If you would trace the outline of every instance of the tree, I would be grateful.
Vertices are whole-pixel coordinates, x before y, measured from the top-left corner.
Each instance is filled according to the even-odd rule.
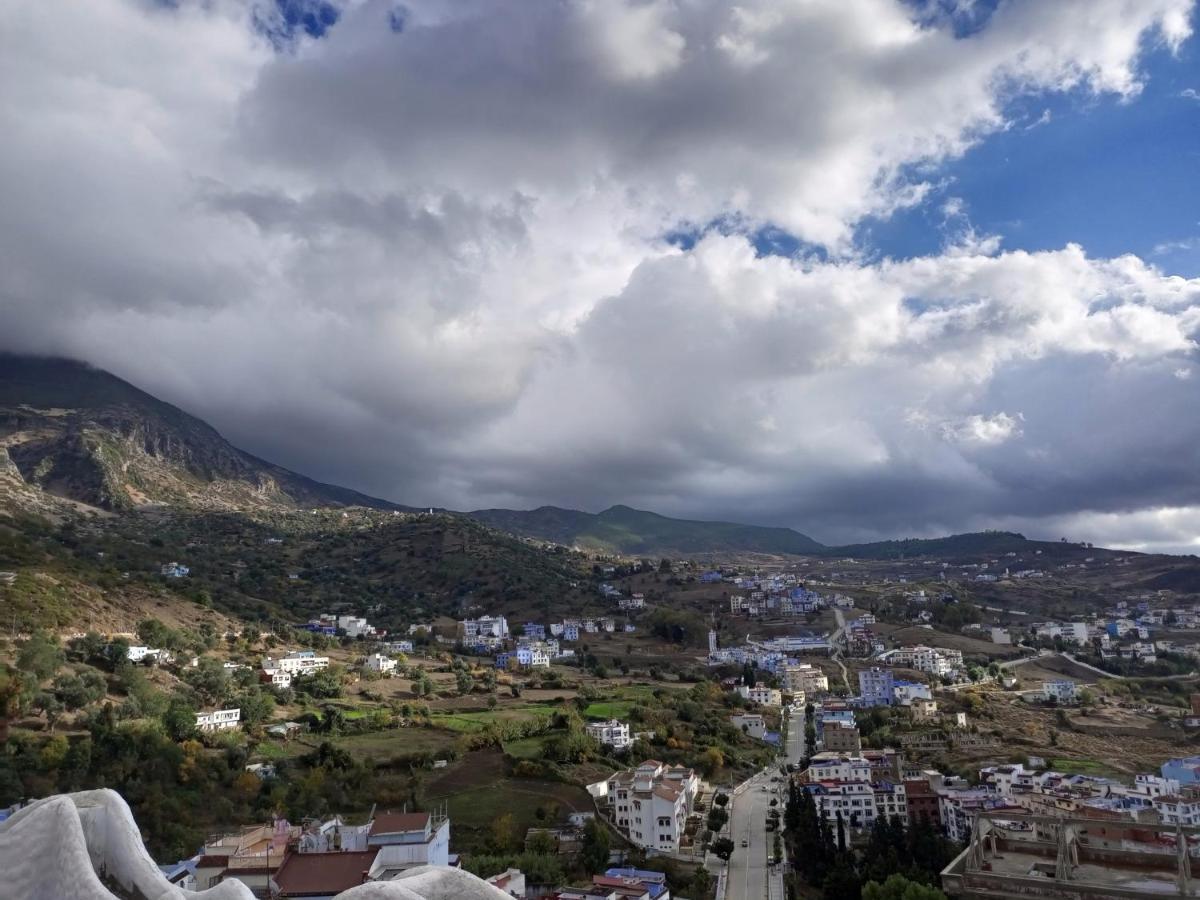
[[[555,854],[559,851],[556,839],[546,830],[535,831],[529,839],[527,843],[527,850],[531,853],[544,855]]]
[[[826,900],[861,900],[861,884],[857,873],[847,856],[843,854],[838,856],[838,861],[823,881],[822,888]]]
[[[39,756],[39,762],[43,771],[55,771],[60,768],[68,756],[69,746],[67,739],[61,735],[56,735],[48,740],[42,747]]]
[[[726,837],[722,837],[713,842],[710,846],[710,850],[719,858],[727,863],[735,850],[735,845],[733,841]]]
[[[491,842],[497,853],[504,853],[513,850],[516,845],[516,824],[512,813],[505,813],[491,823]]]
[[[718,747],[708,747],[701,755],[699,764],[701,769],[705,775],[710,777],[723,767],[725,763],[724,756]]]
[[[56,638],[38,630],[32,634],[29,639],[20,644],[17,659],[17,668],[22,672],[29,674],[39,683],[51,677],[65,663],[65,656]]]
[[[196,731],[196,710],[187,700],[181,697],[175,697],[170,701],[162,719],[164,728],[173,741],[180,742],[193,736]]]
[[[182,678],[197,694],[202,702],[212,704],[219,704],[227,697],[229,690],[229,679],[222,662],[214,657],[206,656],[200,658],[196,667],[184,669]]]
[[[456,686],[460,695],[468,694],[472,689],[474,681],[469,672],[464,669],[459,669],[456,674]]]
[[[609,864],[610,848],[610,838],[605,826],[595,818],[590,818],[585,826],[580,857],[580,863],[588,874],[595,874],[605,870]]]
[[[55,677],[52,683],[52,689],[56,697],[66,709],[72,711],[81,709],[103,698],[106,692],[106,684],[103,677],[97,672],[90,670],[78,675],[62,675]]]
[[[938,888],[912,881],[900,874],[892,874],[882,884],[877,881],[869,881],[862,888],[862,900],[946,900],[946,895]]]

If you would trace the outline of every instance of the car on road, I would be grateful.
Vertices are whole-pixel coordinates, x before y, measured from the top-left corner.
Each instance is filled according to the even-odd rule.
[[[741,847],[745,848],[748,847],[749,843],[747,839],[742,839],[741,843]]]
[[[765,792],[769,790],[768,786],[766,785],[762,785],[760,789],[761,791]]]

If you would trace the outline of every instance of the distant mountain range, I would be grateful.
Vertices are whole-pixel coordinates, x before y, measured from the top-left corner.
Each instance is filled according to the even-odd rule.
[[[926,556],[961,557],[991,555],[1045,548],[1059,555],[1065,544],[1031,541],[1019,533],[994,531],[960,534],[940,538],[895,540],[829,547],[791,528],[758,526],[715,521],[698,521],[675,519],[618,505],[597,514],[549,506],[527,511],[500,509],[477,510],[467,514],[493,527],[518,535],[596,551],[636,556],[742,553],[783,554],[870,559],[894,559]]]
[[[596,514],[547,506],[528,511],[493,509],[472,511],[469,515],[493,527],[523,536],[589,549],[632,555],[683,554],[733,552],[755,552],[773,554],[813,554],[826,549],[814,539],[792,529],[719,522],[694,521],[670,518],[654,513],[617,505]]]
[[[149,508],[172,508],[237,511],[352,506],[408,511],[414,509],[338,486],[321,483],[234,447],[208,424],[100,369],[73,360],[0,354],[0,503],[47,509],[72,502],[115,512]],[[907,540],[829,547],[792,528],[676,519],[618,504],[597,514],[548,506],[528,511],[485,509],[463,514],[495,529],[524,537],[622,555],[667,556],[736,553],[842,556],[881,559],[930,555],[955,556],[994,554],[1025,549],[1036,543],[1010,532],[987,532],[927,540]],[[1039,547],[1059,548],[1065,545],[1037,543]]]

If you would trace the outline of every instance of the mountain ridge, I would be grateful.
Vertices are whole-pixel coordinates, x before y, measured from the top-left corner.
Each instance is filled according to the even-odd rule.
[[[415,508],[315,480],[236,448],[209,424],[102,369],[77,360],[0,352],[0,511],[8,501],[48,512],[72,503],[114,512],[156,507],[236,511],[354,506],[411,513]],[[749,553],[891,559],[927,555],[992,556],[1031,545],[1058,549],[1062,544],[1032,541],[1014,532],[979,532],[928,539],[907,539],[828,547],[796,529],[721,521],[677,519],[619,504],[597,513],[545,505],[534,510],[480,509],[468,512],[445,511],[521,537],[616,554],[650,556]]]
[[[814,552],[824,545],[794,529],[727,522],[677,519],[623,505],[614,505],[599,513],[545,506],[529,511],[494,509],[470,511],[468,515],[491,526],[527,537],[599,551],[614,552],[629,555],[675,553],[759,552],[797,555]]]
[[[230,444],[213,426],[103,370],[78,361],[56,357],[36,357],[0,353],[0,476],[13,496],[33,487],[53,497],[111,511],[157,505],[228,509],[317,505],[350,506],[403,510],[407,507],[313,479],[257,457]]]

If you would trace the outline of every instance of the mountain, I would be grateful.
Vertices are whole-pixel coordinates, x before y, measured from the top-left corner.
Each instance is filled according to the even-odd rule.
[[[260,459],[233,446],[208,424],[100,369],[73,360],[0,354],[0,499],[52,506],[54,498],[114,511],[163,505],[215,510],[239,510],[351,505],[388,509],[406,509],[389,502],[316,481]]]
[[[1019,533],[999,531],[987,531],[952,535],[940,538],[924,539],[910,538],[839,546],[827,548],[827,554],[847,557],[869,559],[891,559],[933,556],[953,558],[970,556],[1003,554],[1009,552],[1020,552],[1029,548],[1035,543]]]
[[[547,506],[528,511],[497,509],[477,510],[467,514],[490,526],[519,535],[584,548],[628,555],[691,554],[731,552],[752,552],[778,554],[814,554],[826,549],[813,539],[792,529],[717,522],[682,520],[618,505],[596,514]]]

